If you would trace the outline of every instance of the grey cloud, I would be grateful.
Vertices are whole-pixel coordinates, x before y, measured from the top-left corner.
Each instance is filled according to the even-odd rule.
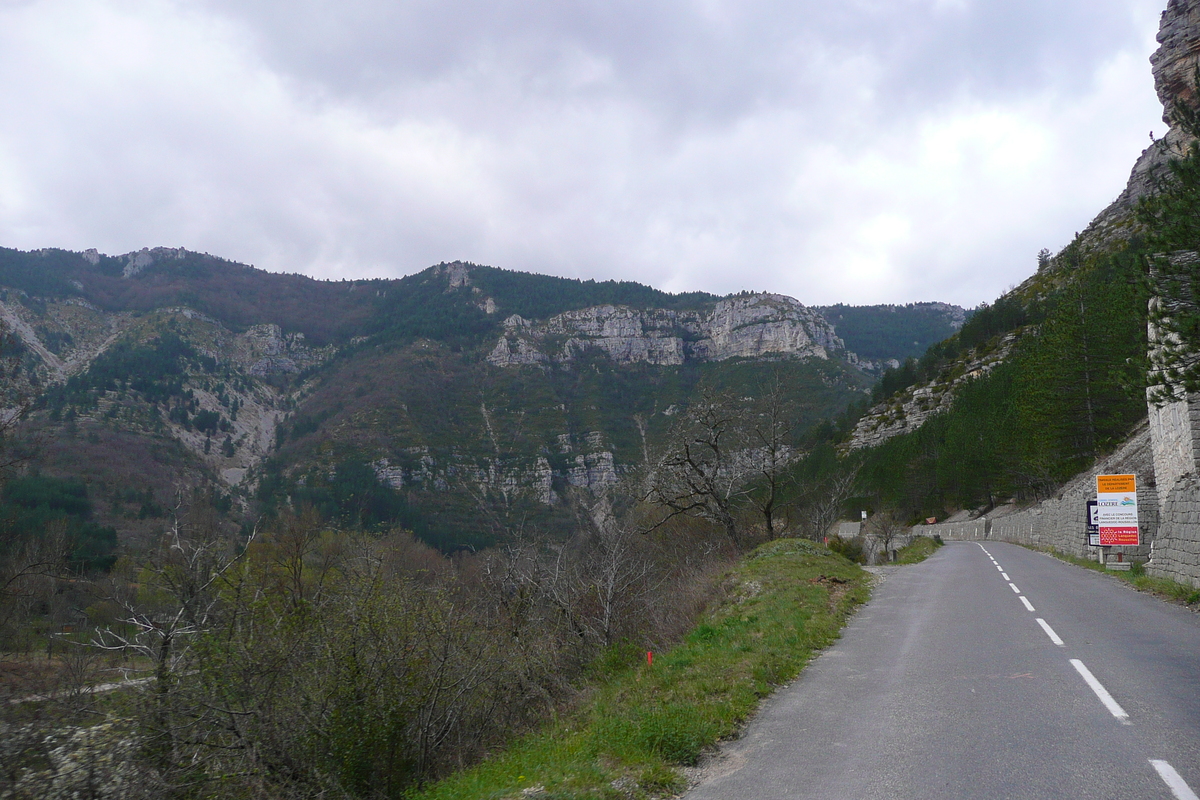
[[[545,0],[414,2],[369,2],[333,5],[312,0],[289,3],[210,0],[210,6],[244,23],[259,37],[274,67],[338,93],[374,98],[415,82],[437,81],[476,70],[482,64],[501,64],[534,92],[574,91],[553,79],[564,71],[564,54],[579,50],[613,67],[612,91],[672,106],[700,116],[741,111],[762,102],[803,101],[813,90],[814,79],[803,71],[813,51],[833,51],[846,58],[867,57],[886,65],[880,76],[886,95],[927,101],[966,88],[985,93],[1020,92],[1060,83],[1070,90],[1116,50],[1138,44],[1128,2],[1117,0],[965,0],[961,3],[932,0],[881,0],[877,2],[695,2],[649,3],[636,1],[562,3]],[[485,83],[493,76],[473,74]]]
[[[0,131],[0,244],[129,250],[161,244],[189,246],[272,268],[324,276],[397,275],[453,258],[566,275],[638,279],[672,289],[786,291],[806,302],[988,299],[1031,271],[1037,248],[1060,246],[1117,192],[1159,110],[1154,107],[1144,21],[1153,17],[1157,0],[848,0],[844,2],[468,2],[290,2],[211,0],[194,6],[154,0],[113,3],[58,0],[0,5],[13,40],[0,34]],[[1118,107],[1105,65],[1141,76]]]

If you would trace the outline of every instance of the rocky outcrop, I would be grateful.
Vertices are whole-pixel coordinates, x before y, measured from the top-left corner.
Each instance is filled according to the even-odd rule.
[[[29,371],[40,385],[61,383],[85,371],[111,347],[120,343],[141,344],[153,340],[172,327],[195,349],[245,380],[217,380],[205,373],[186,376],[186,386],[199,411],[215,412],[226,425],[214,436],[167,418],[165,409],[154,408],[149,416],[160,420],[172,437],[211,467],[229,485],[238,485],[272,448],[287,394],[269,381],[255,380],[283,374],[294,374],[323,363],[335,353],[334,347],[309,348],[303,333],[286,334],[275,324],[254,325],[241,333],[233,333],[214,318],[184,306],[164,307],[143,315],[107,312],[79,298],[30,299],[22,291],[8,290],[0,298],[0,325],[16,333],[28,353]],[[122,406],[115,393],[99,398],[95,410],[83,412],[83,418],[112,419]],[[163,248],[145,252],[152,263],[163,258]],[[124,421],[129,425],[151,425],[145,417],[140,422]],[[19,387],[29,393],[39,392],[32,385]],[[185,252],[168,250],[167,255]]]
[[[460,262],[438,264],[431,268],[430,274],[433,278],[446,280],[446,293],[468,287],[474,298],[474,306],[489,316],[497,312],[498,306],[493,298],[485,296],[480,288],[473,283],[471,273],[476,267],[472,264]]]
[[[396,489],[413,488],[441,492],[450,491],[457,484],[467,483],[474,491],[499,494],[509,501],[519,496],[532,497],[542,504],[551,506],[561,501],[554,489],[555,474],[546,458],[540,455],[529,459],[491,457],[482,465],[473,460],[465,460],[448,453],[441,462],[432,455],[427,447],[407,448],[399,458],[382,458],[371,464],[378,480]]]
[[[556,451],[571,458],[556,470],[545,455],[530,457],[510,455],[486,458],[482,464],[478,460],[453,451],[434,454],[427,446],[407,447],[397,456],[378,459],[371,464],[378,479],[395,489],[412,488],[442,492],[449,491],[457,484],[468,483],[474,491],[499,494],[510,500],[518,496],[532,497],[544,505],[552,506],[562,502],[561,491],[565,485],[598,493],[619,482],[619,470],[612,452],[604,443],[602,432],[596,431],[580,436],[562,434],[556,437]]]
[[[1177,104],[1184,103],[1196,108],[1197,90],[1194,80],[1197,67],[1200,63],[1200,3],[1195,0],[1170,0],[1161,17],[1159,32],[1156,37],[1160,46],[1150,58],[1157,94],[1164,107],[1163,120],[1171,126],[1174,122]]]
[[[616,363],[681,364],[688,360],[719,361],[739,357],[756,358],[775,356],[828,359],[831,353],[845,354],[845,347],[826,320],[794,299],[778,294],[747,294],[720,300],[708,311],[677,311],[666,309],[639,310],[625,306],[604,305],[562,313],[538,324],[514,314],[504,321],[505,331],[487,359],[497,367],[553,363],[568,364],[590,351],[604,353]]]
[[[594,453],[575,455],[574,464],[567,470],[566,479],[572,486],[590,490],[602,490],[617,483],[619,480],[613,454],[607,451]]]
[[[964,384],[987,374],[1006,359],[1018,339],[1018,335],[1014,333],[1004,337],[995,348],[985,353],[976,354],[950,374],[939,380],[909,388],[869,410],[857,423],[845,450],[850,451],[879,445],[894,437],[917,430],[931,417],[948,410],[952,405],[958,390]]]
[[[159,247],[155,248],[144,248],[140,251],[132,252],[121,257],[126,261],[122,271],[122,278],[129,279],[135,277],[153,264],[171,259],[182,260],[189,254],[184,248],[170,248]],[[98,263],[99,255],[93,249],[85,253],[83,257],[91,263]],[[90,258],[89,254],[96,254]]]
[[[1156,177],[1164,171],[1169,160],[1183,154],[1192,140],[1192,136],[1178,125],[1176,106],[1182,103],[1195,109],[1197,103],[1196,70],[1200,62],[1200,0],[1171,0],[1162,14],[1157,39],[1160,45],[1150,58],[1156,91],[1164,107],[1163,120],[1169,127],[1166,135],[1144,150],[1134,166],[1125,188],[1115,201],[1095,218],[1081,236],[1087,248],[1096,249],[1106,247],[1118,239],[1128,237],[1132,229],[1132,213],[1139,199],[1153,190]]]
[[[308,347],[303,333],[283,334],[281,327],[272,323],[253,326],[237,337],[240,357],[246,365],[249,373],[258,377],[276,374],[294,374],[324,361],[330,354],[329,348],[312,349]]]

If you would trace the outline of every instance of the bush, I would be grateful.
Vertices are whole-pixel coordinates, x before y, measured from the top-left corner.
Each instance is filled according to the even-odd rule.
[[[854,563],[862,564],[866,564],[866,555],[864,549],[864,540],[860,535],[850,539],[843,539],[839,537],[834,537],[829,540],[829,549]]]

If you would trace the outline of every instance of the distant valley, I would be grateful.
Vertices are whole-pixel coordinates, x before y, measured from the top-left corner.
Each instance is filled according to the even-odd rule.
[[[326,518],[355,526],[403,525],[442,549],[485,546],[522,525],[564,531],[571,526],[572,495],[602,491],[642,458],[701,385],[723,386],[750,395],[781,378],[795,401],[797,432],[842,413],[867,391],[882,371],[953,333],[967,316],[963,309],[945,304],[811,308],[783,295],[745,293],[722,298],[702,293],[672,295],[639,284],[569,280],[460,263],[442,264],[403,279],[329,282],[276,274],[186,250],[159,248],[114,257],[91,252],[0,250],[0,320],[15,334],[23,364],[8,394],[29,403],[26,470],[85,482],[95,518],[135,544],[161,526],[161,516],[183,497],[202,493],[224,510],[229,524],[242,524],[278,505],[314,505]]]

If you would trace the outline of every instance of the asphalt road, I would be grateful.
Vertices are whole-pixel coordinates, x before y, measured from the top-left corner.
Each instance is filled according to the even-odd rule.
[[[1152,798],[1194,800],[1200,789],[1200,615],[1137,592],[1113,579],[1011,544],[951,542],[922,564],[895,569],[847,627],[841,640],[811,663],[798,680],[772,697],[741,739],[727,746],[686,800],[821,800],[1013,798]]]

